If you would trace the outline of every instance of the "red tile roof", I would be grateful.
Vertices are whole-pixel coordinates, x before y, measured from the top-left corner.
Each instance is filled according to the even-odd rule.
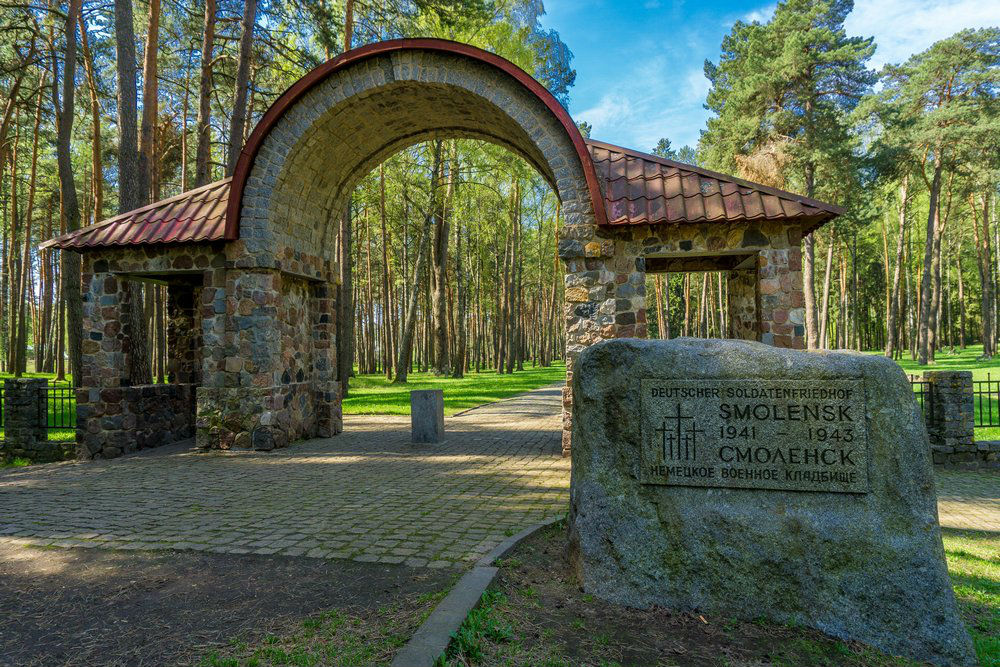
[[[758,220],[783,220],[804,222],[808,232],[844,212],[841,208],[791,193],[694,166],[677,162],[614,145],[588,139],[587,143],[596,168],[599,180],[603,180],[605,204],[610,225],[716,222],[748,222]]]
[[[96,247],[160,244],[190,242],[218,241],[224,239],[226,210],[228,203],[231,179],[227,178],[119,215],[73,232],[68,233],[45,242],[40,247],[80,249]]]
[[[680,163],[587,138],[586,142],[603,187],[609,225],[626,225],[709,222],[749,222],[759,220],[802,221],[807,233],[842,213],[844,209],[798,195],[686,164]],[[224,240],[231,179],[227,178],[123,214],[47,241],[41,247],[81,249],[99,247],[214,241]]]

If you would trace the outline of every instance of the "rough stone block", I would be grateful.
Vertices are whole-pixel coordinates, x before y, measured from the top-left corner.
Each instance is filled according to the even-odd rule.
[[[585,590],[612,602],[638,607],[658,606],[805,625],[843,639],[864,642],[886,652],[944,665],[975,665],[973,646],[959,618],[944,559],[928,440],[910,385],[896,364],[879,356],[782,350],[751,342],[679,339],[671,341],[605,341],[585,350],[575,366],[570,525],[570,557]],[[832,388],[851,392],[823,398],[813,392]]]
[[[427,444],[440,443],[444,437],[444,419],[443,390],[416,390],[411,392],[411,438],[413,443]]]

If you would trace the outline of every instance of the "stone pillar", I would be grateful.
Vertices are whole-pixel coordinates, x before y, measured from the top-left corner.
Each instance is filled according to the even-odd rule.
[[[235,268],[226,269],[224,279],[203,290],[202,311],[210,315],[202,328],[206,346],[218,339],[217,349],[205,354],[203,382],[197,393],[197,445],[206,448],[250,448],[265,450],[283,447],[298,439],[333,435],[341,430],[340,386],[333,378],[336,361],[332,288],[329,283],[268,267]]]
[[[317,437],[329,437],[339,433],[343,430],[341,386],[336,379],[336,284],[327,282],[313,284],[309,307],[312,325],[313,377],[315,396],[315,429]]]
[[[972,373],[968,371],[925,371],[924,376],[929,394],[924,412],[934,463],[976,466],[977,461],[977,451],[974,431],[975,417]]]
[[[4,379],[4,424],[5,432],[1,460],[19,457],[26,458],[34,462],[60,460],[61,456],[53,456],[57,451],[57,447],[48,447],[46,430],[47,418],[47,409],[44,391],[48,384],[48,379],[30,378]]]
[[[729,330],[727,334],[729,338],[756,341],[760,341],[759,318],[759,297],[757,287],[757,276],[755,271],[751,270],[730,271],[727,275],[727,285]]]
[[[572,408],[571,384],[575,360],[586,347],[603,340],[627,337],[646,338],[645,269],[644,260],[625,239],[602,238],[596,225],[583,223],[569,224],[569,218],[560,233],[559,254],[565,265],[565,299],[567,386],[563,388],[563,424],[562,453],[568,456],[571,450]]]
[[[761,334],[761,342],[781,348],[805,349],[805,314],[801,264],[801,234],[797,228],[789,227],[787,231],[788,243],[785,247],[776,247],[759,251],[757,272],[760,292],[759,327]]]
[[[122,309],[127,295],[122,280],[108,271],[108,262],[84,253],[82,280],[83,341],[80,386],[77,390],[77,457],[83,459],[118,456],[127,449],[123,407],[124,395],[122,391],[126,377],[125,331],[122,320]]]
[[[170,355],[168,362],[168,381],[172,383],[187,384],[200,384],[202,369],[201,355],[202,337],[201,327],[198,321],[198,288],[192,283],[177,283],[167,286],[167,338]]]

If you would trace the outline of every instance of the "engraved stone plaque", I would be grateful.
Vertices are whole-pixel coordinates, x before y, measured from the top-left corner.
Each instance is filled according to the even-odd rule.
[[[867,435],[864,388],[859,380],[849,378],[828,380],[755,379],[699,380],[643,378],[641,384],[642,441],[640,483],[665,485],[856,493],[869,492]]]

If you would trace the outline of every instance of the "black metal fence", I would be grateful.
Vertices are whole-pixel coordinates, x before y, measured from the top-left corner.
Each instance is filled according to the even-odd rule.
[[[975,427],[995,427],[1000,426],[1000,379],[993,379],[988,372],[986,380],[974,380],[973,385],[973,393],[976,417]]]
[[[935,409],[933,397],[932,393],[930,389],[930,384],[919,375],[907,375],[916,399],[926,419],[933,419]]]
[[[47,429],[76,429],[76,401],[75,390],[70,384],[56,384],[45,388],[40,396],[41,406],[47,415],[46,425]]]

